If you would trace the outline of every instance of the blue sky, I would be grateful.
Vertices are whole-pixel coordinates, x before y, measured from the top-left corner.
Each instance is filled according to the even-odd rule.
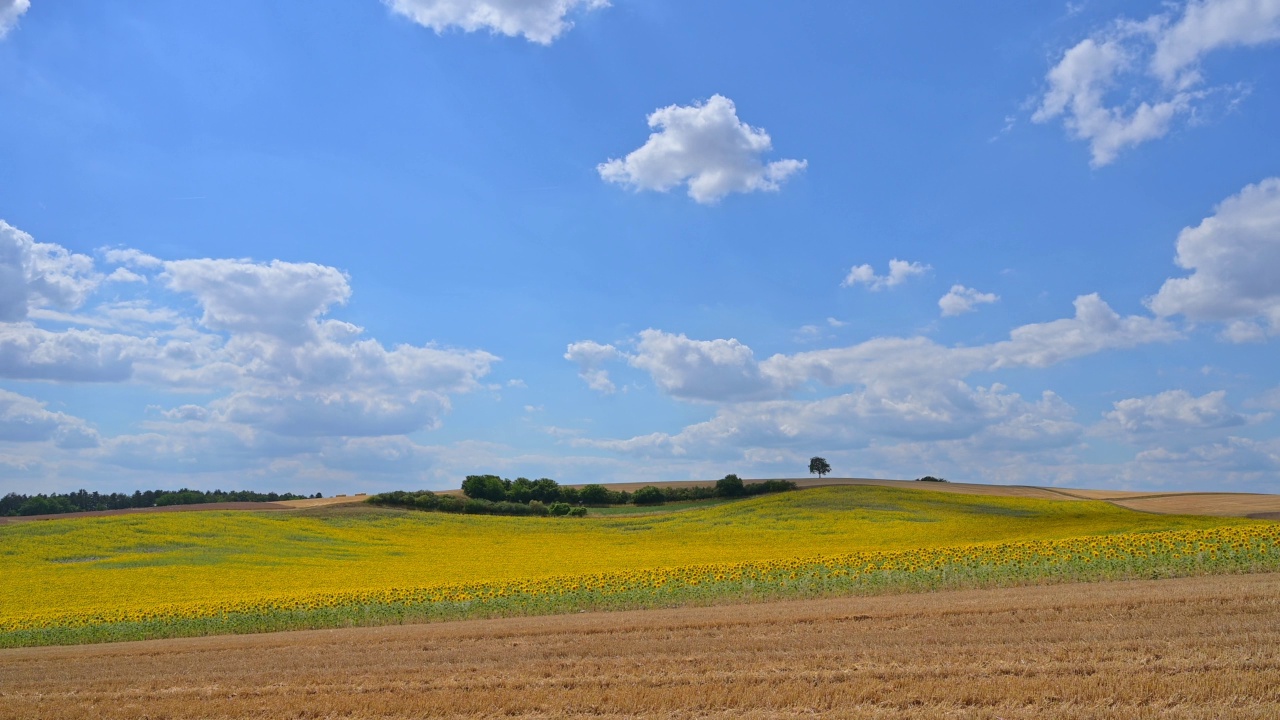
[[[374,0],[314,3],[0,0],[0,492],[185,486],[335,492],[452,487],[476,471],[578,482],[804,475],[810,455],[826,456],[838,475],[1123,488],[1280,491],[1280,142],[1280,0],[975,4],[617,0]]]

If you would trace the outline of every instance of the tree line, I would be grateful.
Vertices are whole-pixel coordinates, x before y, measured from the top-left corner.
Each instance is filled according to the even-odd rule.
[[[183,488],[179,490],[158,490],[136,491],[132,493],[109,493],[89,492],[83,489],[76,492],[29,495],[10,492],[0,499],[0,516],[26,516],[178,505],[201,504],[223,502],[270,502],[322,497],[321,492],[311,496],[288,493],[263,493],[252,491],[225,491],[221,490],[205,491]]]
[[[549,478],[534,480],[525,478],[505,479],[495,475],[469,475],[462,484],[463,497],[439,494],[424,490],[415,492],[397,491],[372,496],[367,500],[370,504],[454,513],[550,516],[585,516],[587,507],[605,507],[613,505],[659,505],[669,502],[741,497],[796,489],[795,482],[779,480],[746,483],[732,473],[711,486],[660,487],[649,485],[632,492],[613,490],[601,484],[590,484],[579,487],[564,486]]]

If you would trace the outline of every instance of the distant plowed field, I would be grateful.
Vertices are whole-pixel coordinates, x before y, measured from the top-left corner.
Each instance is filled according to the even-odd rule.
[[[821,717],[1046,720],[1161,718],[1271,720],[1280,716],[1280,574],[1033,587],[561,616],[0,651],[0,719],[39,718],[390,718],[455,717],[728,718]]]

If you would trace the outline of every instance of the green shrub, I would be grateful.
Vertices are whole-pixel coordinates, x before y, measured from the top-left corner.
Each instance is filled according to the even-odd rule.
[[[464,494],[469,498],[494,502],[502,501],[507,498],[508,482],[495,475],[468,475],[462,484],[461,488]]]
[[[553,516],[564,516],[569,514],[574,508],[567,503],[563,502],[558,502],[552,504],[549,508],[549,513]]]
[[[611,504],[615,499],[615,494],[600,484],[589,484],[582,487],[579,491],[579,501],[586,505],[604,505]]]
[[[665,501],[665,497],[663,491],[657,487],[650,485],[641,488],[634,493],[632,497],[632,502],[636,505],[662,505]]]
[[[715,491],[717,496],[722,497],[737,497],[745,494],[744,483],[736,474],[729,474],[716,482]]]
[[[568,514],[569,517],[583,517],[587,515],[587,507],[572,507]]]

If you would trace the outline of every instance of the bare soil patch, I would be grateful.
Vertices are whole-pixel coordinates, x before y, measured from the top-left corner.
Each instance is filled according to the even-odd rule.
[[[1274,718],[1280,715],[1280,574],[1003,589],[580,615],[0,651],[0,718],[214,718],[587,717],[740,718],[786,717],[941,718]]]

